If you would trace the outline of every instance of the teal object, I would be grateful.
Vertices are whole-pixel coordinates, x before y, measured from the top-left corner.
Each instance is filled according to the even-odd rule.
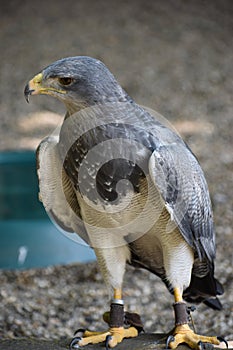
[[[38,182],[36,172],[36,165],[35,152],[31,151],[24,151],[22,152],[6,152],[0,153],[0,268],[5,269],[14,269],[18,268],[23,269],[35,267],[41,267],[78,262],[86,262],[94,260],[95,256],[93,250],[84,244],[80,244],[68,238],[58,230],[49,219],[42,204],[38,199]]]

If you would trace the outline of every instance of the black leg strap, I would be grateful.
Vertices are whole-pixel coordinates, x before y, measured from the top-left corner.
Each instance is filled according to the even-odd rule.
[[[124,325],[124,305],[120,304],[111,303],[110,310],[110,320],[109,325],[111,328],[116,327],[123,327]]]
[[[187,307],[186,303],[182,302],[177,302],[173,304],[173,306],[175,314],[175,324],[176,326],[189,323],[189,315],[187,311]]]
[[[138,331],[138,333],[144,331],[143,326],[143,324],[141,320],[140,315],[139,315],[136,313],[125,312],[124,315],[124,324],[127,326],[135,327]]]

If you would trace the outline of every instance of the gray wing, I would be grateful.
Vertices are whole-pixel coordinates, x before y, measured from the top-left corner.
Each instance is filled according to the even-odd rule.
[[[83,240],[88,241],[87,233],[83,224],[79,206],[76,195],[71,183],[64,170],[60,158],[58,150],[58,145],[59,135],[51,135],[43,140],[40,144],[37,150],[37,170],[39,181],[39,188],[40,190],[39,197],[52,221],[62,230],[69,232],[76,232]]]
[[[211,262],[215,256],[215,237],[213,223],[211,204],[207,184],[201,168],[197,160],[185,143],[179,138],[175,142],[168,144],[164,144],[157,148],[152,154],[149,161],[149,171],[153,182],[159,190],[167,209],[171,216],[171,218],[178,226],[182,235],[189,245],[196,250],[200,259],[207,258]]]

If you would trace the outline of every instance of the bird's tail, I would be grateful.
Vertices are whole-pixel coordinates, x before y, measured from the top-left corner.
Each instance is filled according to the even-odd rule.
[[[222,305],[216,295],[222,295],[224,292],[223,286],[221,284],[218,280],[214,278],[213,270],[211,269],[207,275],[203,277],[199,277],[193,274],[192,275],[190,286],[184,291],[183,295],[183,299],[191,303],[197,303],[204,302],[208,306],[216,310],[222,310]]]

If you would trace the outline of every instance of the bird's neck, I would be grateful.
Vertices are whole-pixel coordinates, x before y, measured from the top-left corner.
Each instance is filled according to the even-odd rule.
[[[77,113],[82,110],[89,107],[89,105],[87,103],[83,102],[77,102],[79,103],[66,104],[67,112],[65,116],[65,120],[66,119],[70,116],[76,113]]]
[[[103,99],[98,98],[98,101],[94,101],[96,100],[85,102],[87,101],[77,101],[70,103],[66,104],[67,112],[65,118],[66,119],[72,115],[79,112],[80,111],[88,108],[92,108],[99,105],[107,105],[117,103],[123,103],[125,102],[130,103],[134,102],[132,98],[122,89],[123,94],[116,96],[106,97],[106,99],[103,95]]]

